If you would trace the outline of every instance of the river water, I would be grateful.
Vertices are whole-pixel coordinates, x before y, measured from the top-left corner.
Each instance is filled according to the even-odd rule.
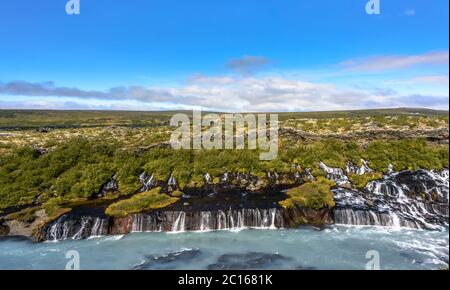
[[[320,231],[310,228],[266,230],[217,231],[207,232],[163,233],[135,233],[123,236],[110,236],[93,238],[86,240],[71,240],[55,242],[35,243],[25,240],[10,238],[0,240],[0,269],[65,269],[67,263],[73,259],[73,253],[78,253],[81,269],[242,269],[366,269],[366,264],[374,265],[378,259],[380,269],[440,269],[448,267],[449,249],[449,232],[399,228],[360,226],[343,226],[335,225]],[[69,258],[65,257],[69,251]]]

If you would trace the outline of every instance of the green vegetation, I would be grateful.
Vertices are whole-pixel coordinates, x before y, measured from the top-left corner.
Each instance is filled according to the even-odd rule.
[[[125,217],[131,214],[139,213],[147,210],[158,209],[166,207],[178,201],[178,198],[168,196],[168,195],[160,193],[161,188],[156,188],[149,191],[140,193],[137,194],[128,199],[122,200],[115,203],[109,206],[106,210],[106,214],[110,216],[121,217]]]
[[[421,168],[426,169],[435,169],[448,168],[448,145],[438,145],[428,144],[424,139],[386,140],[378,140],[362,145],[352,141],[347,142],[334,139],[326,140],[289,148],[281,158],[292,160],[296,158],[302,168],[316,168],[319,161],[323,162],[329,166],[343,168],[348,160],[357,165],[361,159],[369,160],[372,168],[380,172],[385,172],[389,164],[393,164],[396,171],[408,169],[412,170]]]
[[[318,179],[304,184],[298,187],[289,190],[287,194],[289,198],[278,203],[285,208],[292,208],[298,206],[317,210],[325,208],[333,208],[335,205],[331,188],[336,185],[334,182],[327,180],[323,178]]]
[[[44,201],[52,197],[70,199],[82,197],[87,198],[92,197],[98,193],[103,185],[113,176],[116,169],[111,161],[117,148],[116,144],[98,144],[82,139],[74,139],[48,154],[41,155],[38,151],[28,147],[19,148],[12,154],[0,157],[0,204],[9,206],[29,204],[39,196]]]
[[[394,170],[413,169],[438,169],[449,166],[448,145],[437,145],[429,144],[424,140],[373,141],[365,145],[332,139],[281,148],[277,159],[270,161],[260,161],[258,151],[252,150],[174,150],[170,148],[155,148],[138,154],[135,150],[123,148],[119,142],[109,142],[94,141],[77,137],[65,142],[44,155],[29,147],[19,147],[10,154],[6,154],[0,157],[0,208],[18,205],[49,203],[63,204],[77,199],[95,199],[104,185],[115,175],[122,195],[134,194],[141,186],[138,179],[139,174],[145,171],[164,183],[172,176],[176,179],[180,189],[187,187],[198,187],[204,185],[204,175],[208,172],[214,181],[218,182],[219,177],[226,172],[250,173],[265,179],[265,172],[276,172],[280,174],[293,174],[300,168],[311,168],[313,175],[317,177],[325,175],[318,167],[320,160],[330,166],[344,168],[347,160],[357,164],[361,159],[370,160],[372,168],[379,172],[385,172],[389,164],[394,164]]]
[[[343,117],[339,118],[333,117],[312,119],[310,118],[295,118],[286,120],[283,125],[286,127],[317,134],[326,133],[341,133],[357,131],[360,132],[365,131],[382,130],[402,130],[423,129],[430,130],[444,128],[448,127],[448,116],[444,116],[412,115],[404,114],[406,115],[377,115],[369,116]]]
[[[390,139],[373,137],[355,140],[336,137],[325,137],[318,139],[306,140],[280,135],[280,145],[278,158],[271,161],[260,161],[258,150],[175,150],[161,146],[155,146],[168,141],[172,129],[167,125],[174,112],[100,112],[16,111],[0,110],[0,127],[12,129],[0,134],[0,209],[18,205],[33,205],[42,206],[48,215],[77,201],[97,200],[103,187],[115,176],[120,192],[110,192],[103,198],[111,200],[125,195],[133,195],[140,189],[139,176],[144,171],[159,181],[166,182],[172,176],[176,179],[179,190],[204,186],[206,172],[210,175],[212,183],[217,184],[224,172],[252,174],[262,179],[262,184],[267,184],[266,173],[272,171],[284,176],[309,168],[315,177],[322,177],[326,174],[318,168],[320,160],[329,166],[344,168],[348,161],[357,164],[363,159],[370,161],[370,167],[379,172],[385,172],[389,164],[393,164],[396,171],[407,169],[435,169],[448,168],[449,156],[449,145],[418,138]],[[281,128],[290,127],[304,129],[301,124],[310,124],[312,133],[363,130],[368,123],[390,130],[443,128],[448,128],[448,112],[409,109],[363,111],[298,113],[280,113]],[[351,181],[358,188],[378,176],[366,175],[360,177],[352,176]],[[44,127],[52,127],[52,130],[35,130]],[[180,192],[172,192],[172,197],[178,197]]]
[[[0,128],[38,128],[42,127],[57,128],[74,128],[100,126],[128,126],[132,127],[141,126],[153,126],[158,125],[167,124],[174,113],[169,111],[163,112],[140,112],[96,111],[77,111],[29,110],[0,110]]]
[[[175,191],[171,193],[171,196],[179,198],[183,196],[184,194],[184,193],[178,190],[175,190]]]
[[[38,128],[48,127],[51,128],[72,128],[95,127],[123,126],[132,127],[151,127],[155,126],[168,125],[170,118],[176,113],[185,113],[192,116],[192,111],[137,112],[115,111],[64,111],[42,110],[0,110],[0,129],[5,128],[11,129]],[[432,124],[436,124],[442,121],[448,123],[448,111],[438,111],[425,109],[401,108],[396,109],[359,110],[347,111],[307,112],[285,113],[279,113],[280,121],[307,121],[304,119],[315,120],[344,120],[343,123],[354,123],[367,118],[373,118],[377,122],[409,126],[412,120],[423,118],[428,118]],[[391,117],[395,121],[388,121]]]
[[[349,179],[352,185],[356,188],[361,189],[365,188],[367,184],[371,181],[382,179],[382,173],[378,172],[369,172],[361,175],[355,174],[351,174],[349,175]]]

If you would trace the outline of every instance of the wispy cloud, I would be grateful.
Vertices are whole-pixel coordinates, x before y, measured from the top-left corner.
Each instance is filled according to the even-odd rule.
[[[431,52],[423,54],[411,55],[399,55],[385,56],[373,57],[349,60],[343,62],[339,65],[349,70],[356,71],[383,71],[388,70],[403,69],[415,66],[426,65],[448,65],[449,61],[449,51],[441,51],[439,52]]]
[[[409,9],[405,10],[403,14],[407,16],[414,16],[416,15],[416,11],[413,9]]]
[[[448,107],[448,95],[400,95],[395,91],[388,88],[380,88],[375,90],[353,89],[340,88],[333,84],[305,82],[300,80],[277,77],[210,77],[204,76],[189,80],[186,84],[178,87],[170,87],[148,88],[137,86],[113,88],[103,92],[87,91],[76,88],[57,87],[52,82],[40,83],[17,82],[0,84],[0,95],[19,96],[28,96],[28,104],[33,97],[42,102],[47,102],[43,106],[51,107],[50,103],[57,103],[65,108],[73,103],[75,107],[85,106],[91,102],[95,105],[90,108],[104,108],[129,109],[134,107],[143,109],[152,108],[186,108],[201,107],[212,110],[226,111],[306,111],[356,109],[370,108],[419,106],[434,108]],[[0,107],[9,107],[5,100]]]
[[[447,74],[443,74],[441,75],[421,75],[406,79],[395,80],[391,80],[383,82],[384,84],[388,86],[405,85],[411,86],[412,85],[420,85],[425,84],[425,85],[444,86],[448,86],[449,84],[449,75]]]
[[[40,96],[51,97],[70,97],[86,99],[97,99],[120,100],[129,99],[147,101],[162,102],[170,100],[172,96],[169,89],[147,88],[140,86],[116,87],[110,89],[106,91],[84,90],[77,88],[55,86],[55,83],[51,81],[38,83],[34,83],[23,81],[11,81],[13,82],[4,83],[0,82],[0,95],[12,95],[38,97]]]
[[[416,91],[412,95],[410,90],[401,92],[396,85],[402,84],[413,85],[421,84],[448,85],[448,75],[421,75],[404,80],[390,80],[391,83],[370,81],[370,86],[361,85],[361,80],[349,88],[344,85],[339,86],[331,81],[304,81],[305,77],[279,74],[253,74],[264,68],[269,62],[268,58],[255,56],[245,56],[227,61],[226,66],[238,74],[224,76],[195,75],[183,82],[159,84],[159,86],[119,86],[104,90],[86,90],[75,87],[58,86],[52,81],[39,83],[23,81],[0,82],[0,108],[21,107],[52,108],[125,109],[129,110],[142,109],[187,109],[200,106],[205,109],[223,111],[307,111],[356,109],[390,107],[402,107],[421,106],[433,108],[448,107],[448,92],[440,90]],[[448,65],[449,53],[445,52],[433,52],[417,55],[372,57],[344,62],[342,66],[351,71],[349,75],[359,75],[361,71],[381,71],[406,68],[422,65]],[[332,74],[346,74],[341,70],[331,70]],[[1,95],[8,96],[2,101]]]
[[[449,83],[449,76],[447,75],[428,75],[426,76],[422,76],[416,77],[411,80],[414,83],[425,83],[429,84],[448,85]]]
[[[265,57],[261,56],[253,56],[247,55],[242,57],[229,60],[226,64],[226,67],[237,73],[245,75],[250,75],[259,70],[265,67],[265,66],[269,64],[269,59]]]

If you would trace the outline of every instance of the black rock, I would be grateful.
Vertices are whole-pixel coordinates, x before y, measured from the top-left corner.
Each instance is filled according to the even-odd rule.
[[[267,269],[272,268],[282,261],[290,260],[291,259],[278,254],[265,253],[251,252],[248,253],[242,254],[233,253],[235,254],[225,254],[219,257],[217,263],[208,265],[208,270],[242,270]]]
[[[173,263],[185,262],[189,262],[197,258],[201,255],[201,251],[198,249],[186,249],[178,251],[169,253],[165,255],[161,256],[146,256],[144,261],[141,263],[132,267],[132,270],[140,270],[161,269],[169,269],[173,268]]]

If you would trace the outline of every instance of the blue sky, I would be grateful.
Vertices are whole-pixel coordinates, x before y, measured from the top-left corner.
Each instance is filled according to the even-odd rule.
[[[321,0],[317,1],[295,0],[146,0],[121,1],[113,0],[80,0],[81,8],[80,15],[67,15],[65,11],[66,0],[0,0],[0,108],[101,109],[155,110],[200,107],[207,109],[230,111],[298,111],[373,108],[406,106],[411,107],[448,108],[448,0],[380,0],[381,10],[379,15],[368,15],[365,11],[367,0]]]

